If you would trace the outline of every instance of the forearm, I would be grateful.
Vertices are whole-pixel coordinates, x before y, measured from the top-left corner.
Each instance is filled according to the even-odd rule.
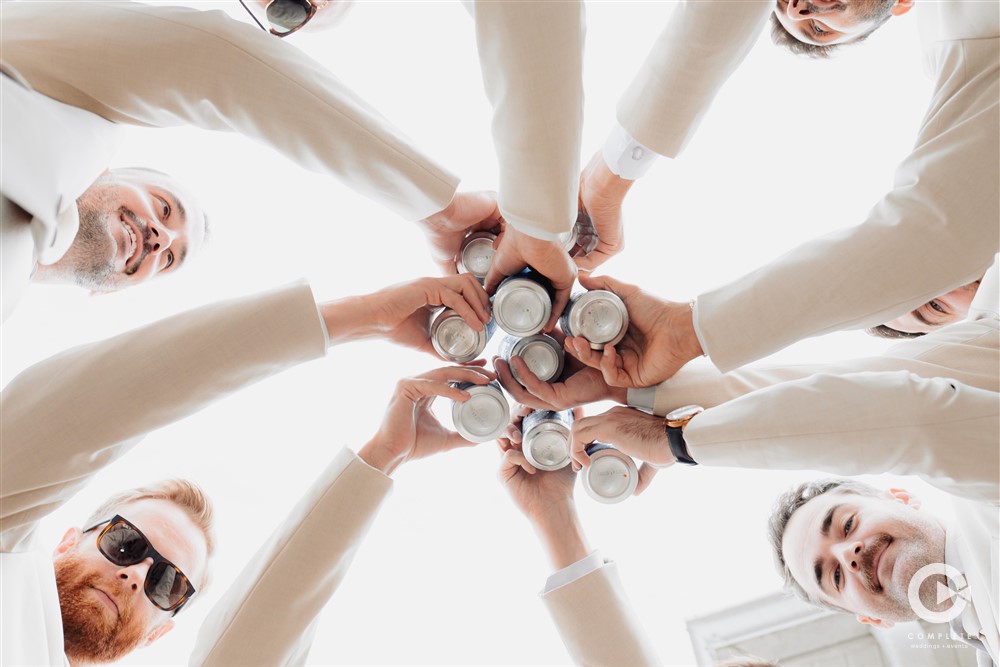
[[[391,480],[346,450],[340,453],[261,548],[209,615],[202,627],[189,663],[193,665],[234,665],[243,664],[288,665],[304,656],[310,639],[309,630],[338,587],[382,503],[391,490]]]
[[[74,494],[92,475],[123,454],[145,434],[195,412],[226,395],[287,368],[325,354],[325,341],[310,288],[302,284],[263,294],[211,305],[175,316],[107,340],[65,351],[23,371],[0,394],[2,457],[0,472],[3,492],[2,531],[35,521]],[[124,411],[121,406],[134,405],[136,397],[150,393],[150,378],[155,378],[156,406]]]
[[[116,122],[153,126],[193,125],[206,129],[238,132],[274,148],[304,168],[335,176],[353,189],[413,221],[445,209],[455,192],[458,180],[418,150],[406,137],[324,68],[296,48],[222,13],[120,2],[106,4],[77,2],[4,5],[4,59],[18,69],[38,91]]]
[[[499,206],[505,219],[522,231],[536,237],[550,239],[570,229],[576,217],[580,160],[579,149],[583,118],[582,62],[585,30],[584,9],[582,2],[507,3],[486,1],[474,3],[473,9],[485,89],[493,108],[493,133],[499,167]]]
[[[531,520],[532,525],[548,558],[553,570],[560,570],[582,559],[591,552],[576,510],[574,501],[570,498],[562,502],[551,505],[542,516]]]

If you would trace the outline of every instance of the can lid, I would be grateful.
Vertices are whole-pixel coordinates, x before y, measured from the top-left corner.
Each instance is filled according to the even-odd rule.
[[[628,325],[627,311],[621,299],[611,292],[600,290],[595,290],[580,295],[574,302],[570,314],[570,328],[577,335],[584,337],[594,345],[613,344],[621,340]]]
[[[498,385],[475,385],[464,388],[472,396],[465,403],[453,402],[452,415],[455,430],[466,439],[475,442],[485,442],[501,436],[509,421],[509,405]]]
[[[507,333],[519,336],[528,336],[540,332],[551,315],[552,302],[549,295],[541,285],[529,279],[514,278],[501,284],[494,298],[493,311],[497,324]]]
[[[638,483],[638,471],[633,460],[612,447],[594,452],[591,458],[591,463],[584,476],[584,488],[590,496],[599,502],[611,504],[620,502],[633,494]]]
[[[519,350],[515,348],[514,353],[522,358],[530,370],[542,381],[547,381],[558,376],[561,370],[562,362],[561,351],[540,336],[538,340],[526,341]]]
[[[471,361],[481,352],[485,349],[485,337],[482,332],[474,331],[458,314],[447,316],[437,324],[431,337],[434,349],[444,357],[452,361],[459,362]]]
[[[493,245],[494,235],[490,234],[476,238],[472,238],[462,247],[460,259],[460,273],[463,269],[479,278],[485,278],[490,269],[495,251]]]
[[[559,470],[570,463],[569,442],[569,431],[564,424],[548,422],[540,424],[525,436],[527,446],[523,449],[525,456],[532,465],[542,470]]]

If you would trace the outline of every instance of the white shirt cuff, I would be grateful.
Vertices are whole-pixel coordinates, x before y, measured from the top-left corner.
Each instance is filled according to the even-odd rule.
[[[582,559],[550,575],[542,592],[543,595],[563,586],[567,585],[604,566],[604,561],[599,552],[595,550]]]
[[[610,171],[621,178],[628,180],[635,180],[645,175],[659,155],[635,140],[620,124],[616,124],[605,143],[602,150],[603,157]]]
[[[627,391],[627,406],[637,408],[650,413],[654,410],[657,386],[645,388],[629,388]]]
[[[705,344],[705,340],[700,330],[699,323],[699,302],[696,298],[692,310],[692,322],[696,337],[702,350],[704,356],[708,357],[710,354]]]

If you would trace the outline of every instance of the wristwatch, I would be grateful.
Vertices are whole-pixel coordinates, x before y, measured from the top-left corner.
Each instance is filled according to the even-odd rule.
[[[678,463],[689,465],[697,465],[696,461],[690,456],[683,434],[683,430],[690,420],[705,410],[701,406],[693,405],[688,405],[676,409],[667,414],[664,420],[665,432],[671,452]]]

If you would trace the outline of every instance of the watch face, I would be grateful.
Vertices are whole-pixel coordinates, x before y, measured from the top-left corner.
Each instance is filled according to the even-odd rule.
[[[682,425],[698,414],[699,414],[705,410],[701,406],[693,405],[687,405],[672,411],[666,415],[665,419],[673,425],[673,422],[678,422],[680,423],[675,425]]]

